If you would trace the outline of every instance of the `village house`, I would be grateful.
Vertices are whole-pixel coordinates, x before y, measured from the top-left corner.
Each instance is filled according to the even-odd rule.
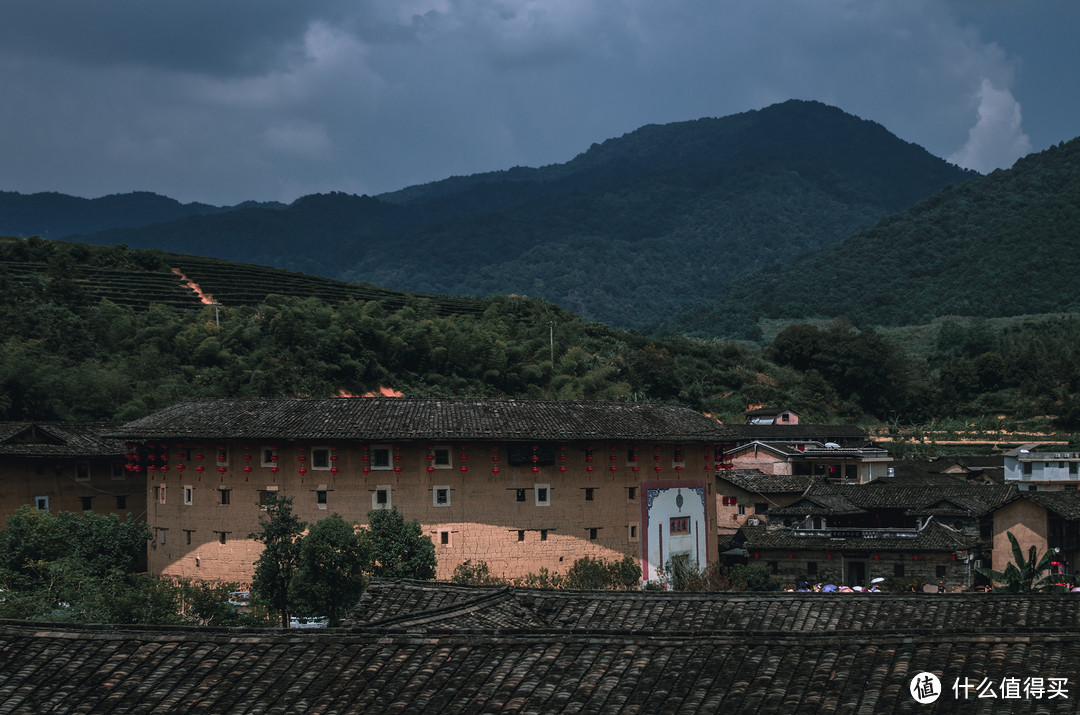
[[[878,478],[887,477],[893,460],[886,450],[874,446],[846,447],[833,442],[800,441],[796,442],[767,442],[757,440],[741,444],[724,452],[724,464],[730,464],[733,469],[756,470],[765,474],[818,476],[835,483],[851,483],[864,484]]]
[[[1076,491],[1080,482],[1080,452],[1070,451],[1057,445],[1026,444],[1004,453],[1004,478],[1006,483],[1016,484],[1021,491]]]
[[[1015,495],[1013,487],[958,484],[954,486],[900,486],[881,480],[865,485],[821,485],[809,487],[800,498],[783,507],[769,509],[766,524],[743,526],[732,545],[746,550],[750,563],[767,565],[790,588],[801,581],[867,587],[874,578],[885,578],[894,589],[905,583],[920,582],[944,586],[948,591],[972,588],[981,581],[974,569],[979,565],[990,565],[995,525],[995,511]]]
[[[720,469],[716,474],[716,499],[718,534],[719,542],[724,548],[744,525],[756,526],[768,521],[768,510],[787,506],[801,497],[810,487],[824,483],[824,478],[804,475],[764,474],[755,470]]]
[[[121,423],[27,422],[2,422],[0,426],[0,519],[5,519],[22,506],[29,504],[43,511],[55,514],[61,511],[130,514],[141,520],[145,516],[146,496],[144,481],[125,469],[125,448],[123,440],[108,436]]]
[[[993,568],[1001,572],[1008,563],[1015,560],[1008,532],[1016,537],[1024,558],[1028,558],[1030,547],[1035,546],[1039,560],[1049,549],[1054,552],[1052,568],[1054,573],[1075,575],[1080,568],[1080,491],[1019,491],[994,512]]]
[[[210,580],[248,582],[262,546],[248,536],[257,529],[261,503],[274,495],[291,497],[296,514],[309,523],[334,513],[363,526],[370,510],[397,508],[408,519],[417,519],[435,544],[439,579],[448,579],[463,561],[486,562],[494,574],[512,579],[540,571],[564,572],[581,556],[619,560],[627,554],[640,561],[645,580],[654,580],[667,562],[680,558],[701,569],[717,559],[714,473],[732,433],[717,421],[683,407],[653,404],[470,399],[340,398],[332,399],[229,399],[182,403],[122,426],[116,433],[131,442],[130,467],[145,476],[150,496],[147,517],[154,534],[149,559],[153,573]]]

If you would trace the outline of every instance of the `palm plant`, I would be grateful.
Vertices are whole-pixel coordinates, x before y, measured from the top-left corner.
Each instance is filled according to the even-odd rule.
[[[1061,591],[1066,589],[1060,582],[1073,577],[1054,573],[1052,563],[1055,551],[1049,549],[1039,558],[1037,554],[1037,546],[1031,545],[1027,559],[1024,555],[1014,534],[1010,531],[1007,535],[1011,543],[1014,561],[1007,564],[1003,571],[997,571],[990,568],[979,567],[975,570],[1001,587],[995,586],[994,591],[1006,593],[1027,593]]]

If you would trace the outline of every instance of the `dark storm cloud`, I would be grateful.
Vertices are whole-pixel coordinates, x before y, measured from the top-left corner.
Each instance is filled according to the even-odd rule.
[[[1048,54],[1045,39],[1026,65],[1023,46],[1010,46],[1010,37],[1023,37],[1024,18],[999,5],[984,27],[978,4],[937,0],[757,0],[366,0],[167,2],[120,0],[104,3],[13,0],[0,5],[0,183],[3,190],[57,190],[89,196],[139,189],[221,204],[254,198],[290,200],[301,194],[328,190],[375,193],[457,174],[566,161],[592,144],[648,124],[731,114],[795,97],[822,100],[875,122],[937,154],[985,171],[1065,137],[1042,77],[1048,66],[1076,70],[1074,48],[1064,57]],[[1039,135],[1029,133],[1030,106],[1040,106]],[[1050,2],[1055,11],[1077,17],[1069,5]],[[1066,44],[1051,26],[1050,43]]]

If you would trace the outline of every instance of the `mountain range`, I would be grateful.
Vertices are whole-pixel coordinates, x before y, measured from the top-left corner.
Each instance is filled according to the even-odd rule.
[[[593,146],[568,163],[456,177],[374,197],[334,193],[302,197],[289,205],[248,203],[229,208],[183,203],[143,193],[88,200],[53,194],[0,194],[0,235],[43,235],[94,244],[151,248],[273,266],[348,281],[365,281],[387,288],[418,293],[460,295],[523,294],[548,299],[584,317],[618,327],[654,327],[682,314],[703,334],[731,333],[730,321],[709,321],[717,301],[746,299],[745,277],[883,224],[879,222],[945,190],[957,192],[978,175],[949,164],[873,123],[817,102],[791,101],[738,115],[646,127]]]

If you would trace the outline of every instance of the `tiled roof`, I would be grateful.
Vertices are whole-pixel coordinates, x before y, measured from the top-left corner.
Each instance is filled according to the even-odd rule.
[[[68,458],[91,457],[120,457],[126,452],[123,440],[108,436],[122,424],[115,422],[76,423],[72,422],[0,422],[0,455],[7,455],[27,457],[64,457]]]
[[[228,399],[188,402],[176,405],[124,425],[117,434],[135,439],[211,438],[226,439],[354,439],[373,440],[438,439],[486,441],[595,439],[600,440],[722,441],[729,439],[731,429],[691,409],[672,405],[613,402],[504,400],[486,399],[335,398],[331,399]]]
[[[719,470],[716,477],[745,490],[762,493],[801,493],[811,486],[824,483],[823,477],[804,475],[780,475],[766,474],[756,470]]]
[[[846,528],[822,530],[824,535],[817,535],[812,531],[800,532],[785,528],[769,530],[764,527],[743,526],[741,530],[745,538],[745,547],[748,551],[759,550],[861,550],[910,552],[917,551],[931,551],[948,552],[966,549],[975,545],[978,540],[936,522],[932,522],[924,528],[916,532],[918,536],[910,537],[900,536],[885,530]],[[852,535],[838,538],[834,535],[842,532]],[[866,533],[874,536],[857,536]]]
[[[1014,486],[1007,486],[959,483],[950,485],[895,485],[883,480],[876,480],[868,484],[860,485],[841,485],[825,484],[813,487],[808,491],[803,499],[785,508],[784,513],[816,513],[827,514],[830,507],[836,509],[836,513],[855,513],[859,510],[888,508],[893,509],[904,509],[909,515],[934,513],[923,509],[932,509],[941,502],[948,502],[957,507],[973,516],[989,513],[1014,497],[1017,493]],[[819,506],[821,511],[811,512],[807,511],[799,512],[800,505],[807,500]]]
[[[1073,520],[1080,519],[1080,491],[1036,492],[1019,492],[1020,496],[1029,500],[1066,519]]]
[[[374,583],[362,601],[356,628],[295,632],[177,628],[90,626],[0,622],[0,710],[7,712],[329,712],[550,713],[833,712],[914,713],[922,710],[909,694],[910,678],[923,670],[940,676],[944,692],[937,711],[1072,712],[1080,679],[1080,597],[982,594],[859,595],[851,594],[691,594],[470,589],[392,581]],[[950,685],[963,677],[1000,681],[1004,678],[1067,678],[1068,700],[954,700]],[[506,613],[532,613],[518,627],[476,627],[476,623],[498,622]],[[476,620],[456,620],[470,603]]]

